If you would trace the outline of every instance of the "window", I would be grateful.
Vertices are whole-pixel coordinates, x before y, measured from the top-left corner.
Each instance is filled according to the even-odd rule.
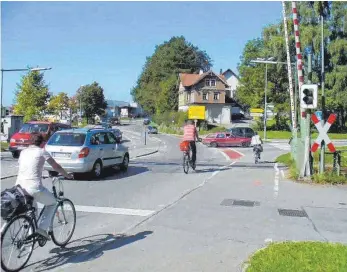
[[[203,100],[208,100],[208,93],[204,92],[203,95]]]
[[[190,102],[191,98],[191,94],[189,91],[186,96],[186,102]]]
[[[49,139],[48,144],[48,145],[63,146],[81,146],[84,144],[86,136],[85,134],[77,133],[56,133]]]
[[[216,138],[222,139],[220,138],[225,138],[225,134],[218,134]]]
[[[106,134],[104,133],[98,133],[94,134],[91,138],[91,144],[94,145],[100,145],[105,144],[105,138]]]
[[[22,128],[21,128],[19,132],[22,133],[44,133],[48,131],[49,125],[47,124],[31,124],[27,123],[25,124],[24,124]]]
[[[220,93],[216,92],[214,94],[214,100],[219,100],[219,94]]]
[[[108,144],[116,144],[116,140],[114,135],[113,134],[113,133],[108,132],[107,134],[108,140]]]
[[[215,87],[216,85],[216,80],[212,79],[210,81],[210,86]]]
[[[205,84],[205,86],[212,86],[210,84],[210,80],[208,79],[206,79]]]

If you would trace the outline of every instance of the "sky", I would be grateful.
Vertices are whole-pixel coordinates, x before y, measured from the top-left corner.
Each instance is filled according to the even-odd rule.
[[[213,71],[218,72],[229,68],[237,73],[237,65],[247,40],[260,37],[263,26],[281,21],[282,2],[1,2],[1,64],[3,69],[34,67],[52,67],[52,70],[44,72],[44,79],[53,93],[65,92],[72,96],[79,87],[97,81],[103,88],[106,99],[132,101],[130,92],[141,72],[147,56],[154,54],[155,46],[169,40],[173,36],[183,36],[190,42],[207,52],[213,61]],[[4,72],[4,106],[12,105],[15,97],[14,93],[23,73],[19,72]]]

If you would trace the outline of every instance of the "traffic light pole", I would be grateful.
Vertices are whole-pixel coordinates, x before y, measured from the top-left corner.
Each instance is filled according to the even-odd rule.
[[[322,118],[321,122],[324,127],[325,117],[325,89],[324,91],[325,79],[324,60],[324,25],[323,16],[321,16],[321,32],[322,30],[321,39],[322,37],[321,46],[321,56],[322,68],[321,82],[322,98]],[[325,169],[325,143],[323,139],[321,143],[320,158],[320,166],[319,171],[321,174],[324,173]]]

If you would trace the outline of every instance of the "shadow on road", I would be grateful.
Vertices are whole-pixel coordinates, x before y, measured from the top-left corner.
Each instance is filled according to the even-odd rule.
[[[64,248],[54,248],[49,252],[53,255],[48,258],[31,264],[26,267],[30,269],[30,271],[44,271],[53,269],[62,266],[66,264],[73,264],[85,262],[93,260],[98,258],[102,256],[104,252],[110,250],[114,250],[135,242],[139,241],[145,238],[149,235],[153,233],[152,231],[144,231],[138,233],[134,235],[128,236],[125,235],[117,236],[111,234],[99,235],[92,236],[79,239],[71,242]]]
[[[88,181],[95,181],[100,182],[104,180],[117,180],[137,175],[144,173],[148,171],[149,171],[147,167],[139,166],[129,166],[128,170],[124,172],[125,171],[122,171],[118,168],[108,168],[104,169],[103,176],[102,178],[98,179],[93,179],[91,174],[89,173],[79,174],[75,174],[75,180]]]
[[[129,142],[132,142],[129,140],[123,140],[122,139],[121,144]]]

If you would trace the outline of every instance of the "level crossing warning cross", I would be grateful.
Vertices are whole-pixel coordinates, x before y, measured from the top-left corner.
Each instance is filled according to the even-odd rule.
[[[311,152],[315,152],[321,144],[321,143],[323,139],[325,143],[328,147],[331,152],[336,152],[335,146],[334,145],[329,138],[327,134],[328,131],[330,127],[336,120],[336,115],[331,113],[326,123],[325,123],[323,127],[322,124],[316,114],[312,114],[311,118],[315,125],[319,133],[318,137],[313,144],[311,148]]]

